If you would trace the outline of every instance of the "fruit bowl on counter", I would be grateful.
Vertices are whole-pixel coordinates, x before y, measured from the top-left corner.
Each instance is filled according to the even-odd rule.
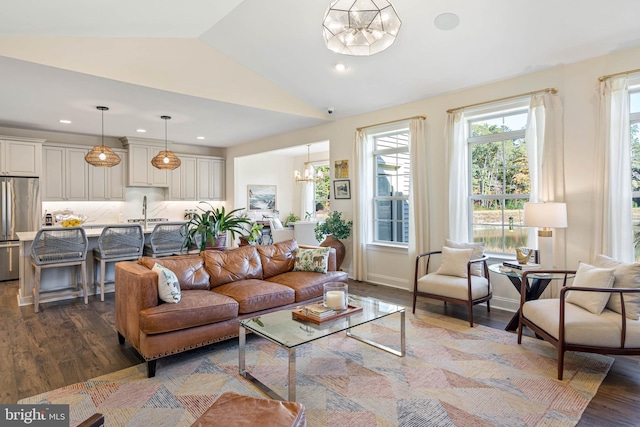
[[[75,227],[80,226],[86,222],[88,218],[86,215],[73,213],[72,211],[66,210],[65,211],[53,212],[54,223],[59,225],[63,227]]]

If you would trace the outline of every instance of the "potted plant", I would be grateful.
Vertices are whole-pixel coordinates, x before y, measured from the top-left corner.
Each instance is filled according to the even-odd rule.
[[[300,217],[296,216],[293,212],[290,212],[286,218],[284,224],[285,227],[290,225],[290,223],[296,222],[300,220]]]
[[[336,249],[336,259],[337,267],[339,270],[345,256],[345,245],[338,239],[345,239],[349,237],[353,223],[352,221],[346,221],[341,218],[342,213],[337,211],[332,211],[326,218],[326,220],[317,224],[314,230],[315,234],[317,240],[322,242],[319,246],[328,247],[332,247]]]
[[[247,218],[235,214],[245,208],[240,208],[227,212],[224,207],[218,208],[214,208],[209,203],[200,201],[197,208],[200,212],[195,212],[186,224],[186,234],[184,247],[189,248],[195,246],[202,252],[208,247],[215,249],[223,249],[226,245],[226,236],[228,231],[234,240],[236,233],[240,234],[246,232],[246,226],[251,224],[251,221]]]
[[[264,225],[256,223],[252,223],[250,228],[245,230],[246,234],[239,236],[240,246],[244,246],[249,245],[256,244],[258,240],[262,233],[261,231]]]

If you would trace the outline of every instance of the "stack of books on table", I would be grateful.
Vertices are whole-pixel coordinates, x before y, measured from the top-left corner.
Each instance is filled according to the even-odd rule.
[[[318,319],[322,319],[336,314],[336,312],[332,309],[326,307],[321,303],[317,303],[319,304],[314,304],[304,307],[303,312],[308,316],[313,317]]]
[[[507,267],[518,270],[525,270],[523,271],[529,270],[540,269],[542,265],[535,263],[519,264],[517,261],[513,262],[506,262],[506,261],[502,264],[506,267]]]

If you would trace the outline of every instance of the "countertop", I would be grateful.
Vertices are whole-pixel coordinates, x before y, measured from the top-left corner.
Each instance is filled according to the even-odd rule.
[[[100,236],[104,227],[110,225],[127,225],[122,223],[114,224],[94,224],[90,223],[88,224],[84,224],[83,227],[88,238],[96,237]],[[33,241],[38,231],[32,231],[30,232],[17,232],[16,234],[20,242]],[[150,234],[153,230],[156,224],[160,224],[161,222],[155,223],[149,223],[147,227],[144,231],[145,234]],[[181,221],[174,221],[177,222],[183,222]],[[44,227],[47,228],[53,228],[51,227]]]

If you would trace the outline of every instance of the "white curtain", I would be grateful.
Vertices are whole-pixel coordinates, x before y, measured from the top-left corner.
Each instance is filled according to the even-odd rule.
[[[446,163],[449,167],[449,191],[448,238],[456,241],[465,242],[469,241],[470,237],[469,232],[469,221],[470,216],[468,195],[470,194],[469,187],[469,167],[467,143],[467,134],[463,112],[452,112],[448,113],[445,131],[445,138],[447,142],[449,159]]]
[[[371,221],[373,185],[373,164],[372,157],[373,155],[371,145],[367,141],[366,134],[361,129],[355,133],[354,153],[353,157],[355,160],[353,167],[352,194],[354,218],[353,237],[353,273],[354,279],[360,281],[367,280],[367,262],[366,249],[367,241],[372,226],[370,222]]]
[[[631,200],[632,201],[630,149],[630,128],[628,78],[624,76],[601,81],[599,91],[599,121],[596,159],[600,159],[596,180],[594,196],[595,200],[594,234],[591,255],[602,253],[624,262],[634,262],[633,234]]]
[[[428,250],[430,238],[429,215],[428,169],[426,166],[428,158],[425,134],[424,120],[419,118],[415,118],[410,120],[410,136],[409,147],[411,166],[410,188],[411,188],[409,219],[409,228],[410,232],[409,245],[409,254],[411,275],[408,283],[412,283],[415,264],[414,260],[417,255]]]
[[[307,220],[307,212],[313,217],[315,212],[315,207],[313,203],[315,194],[314,193],[315,188],[313,182],[301,182],[297,184],[300,186],[300,203],[301,214],[300,216],[302,220]]]
[[[564,202],[565,192],[564,165],[563,125],[562,108],[558,96],[547,92],[532,95],[529,108],[527,127],[525,136],[529,166],[530,190],[530,202]],[[566,245],[564,229],[553,229],[553,236],[553,266],[561,268],[566,267]],[[528,242],[537,242],[537,237],[535,228],[529,228]]]

